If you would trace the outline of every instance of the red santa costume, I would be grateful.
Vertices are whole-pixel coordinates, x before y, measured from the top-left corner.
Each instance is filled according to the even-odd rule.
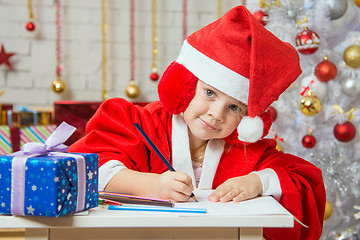
[[[325,207],[325,190],[320,169],[305,160],[276,150],[276,142],[272,139],[264,139],[272,123],[265,111],[296,78],[301,73],[298,54],[290,44],[281,41],[268,31],[243,7],[236,7],[216,21],[191,35],[185,41],[177,60],[168,67],[159,83],[158,89],[160,101],[149,104],[145,107],[136,106],[123,99],[115,98],[104,102],[87,125],[87,135],[71,146],[70,150],[74,152],[89,152],[98,153],[100,158],[99,183],[101,191],[114,175],[124,167],[141,172],[162,173],[168,170],[134,126],[137,121],[177,171],[186,172],[192,179],[195,187],[195,177],[189,147],[188,128],[181,114],[187,108],[195,93],[197,80],[199,79],[226,94],[248,105],[248,115],[242,119],[237,129],[229,136],[224,139],[210,139],[206,148],[200,179],[197,187],[201,189],[214,189],[228,179],[252,173],[258,174],[263,185],[264,195],[273,195],[284,207],[309,228],[305,228],[296,222],[294,228],[275,229],[271,228],[264,229],[264,238],[269,239],[319,239],[321,234]]]

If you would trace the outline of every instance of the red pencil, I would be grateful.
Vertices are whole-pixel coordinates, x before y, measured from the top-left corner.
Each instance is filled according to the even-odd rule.
[[[115,205],[119,206],[123,204],[122,203],[106,199],[99,198],[99,204],[105,205],[103,204],[111,205]]]

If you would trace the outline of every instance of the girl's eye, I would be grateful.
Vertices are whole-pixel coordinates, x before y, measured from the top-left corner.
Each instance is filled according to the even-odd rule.
[[[230,110],[231,110],[235,112],[239,112],[241,109],[236,105],[231,105],[229,106]]]
[[[206,89],[205,92],[207,96],[211,97],[215,96],[215,95],[214,91],[210,90],[211,89]]]

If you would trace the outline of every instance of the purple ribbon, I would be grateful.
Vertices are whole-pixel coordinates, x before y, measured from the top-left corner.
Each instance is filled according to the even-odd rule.
[[[77,211],[84,209],[85,199],[85,160],[83,156],[74,154],[65,153],[69,148],[63,144],[72,134],[77,129],[63,121],[48,138],[44,143],[31,142],[24,144],[20,151],[19,151],[9,155],[14,157],[12,160],[11,194],[11,213],[14,215],[24,215],[25,185],[25,167],[27,158],[45,155],[58,156],[69,156],[74,158],[77,160],[78,180],[78,193],[77,200],[78,204],[76,210]]]

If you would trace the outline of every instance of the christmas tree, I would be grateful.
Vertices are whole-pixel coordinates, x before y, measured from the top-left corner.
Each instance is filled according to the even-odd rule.
[[[327,198],[322,239],[360,239],[360,138],[359,133],[360,109],[360,0],[278,0],[272,1],[260,0],[260,2],[254,1],[248,1],[247,6],[258,20],[270,31],[284,41],[291,43],[299,52],[303,73],[278,100],[272,106],[269,110],[274,120],[270,136],[275,138],[278,142],[278,148],[306,159],[322,169]]]

